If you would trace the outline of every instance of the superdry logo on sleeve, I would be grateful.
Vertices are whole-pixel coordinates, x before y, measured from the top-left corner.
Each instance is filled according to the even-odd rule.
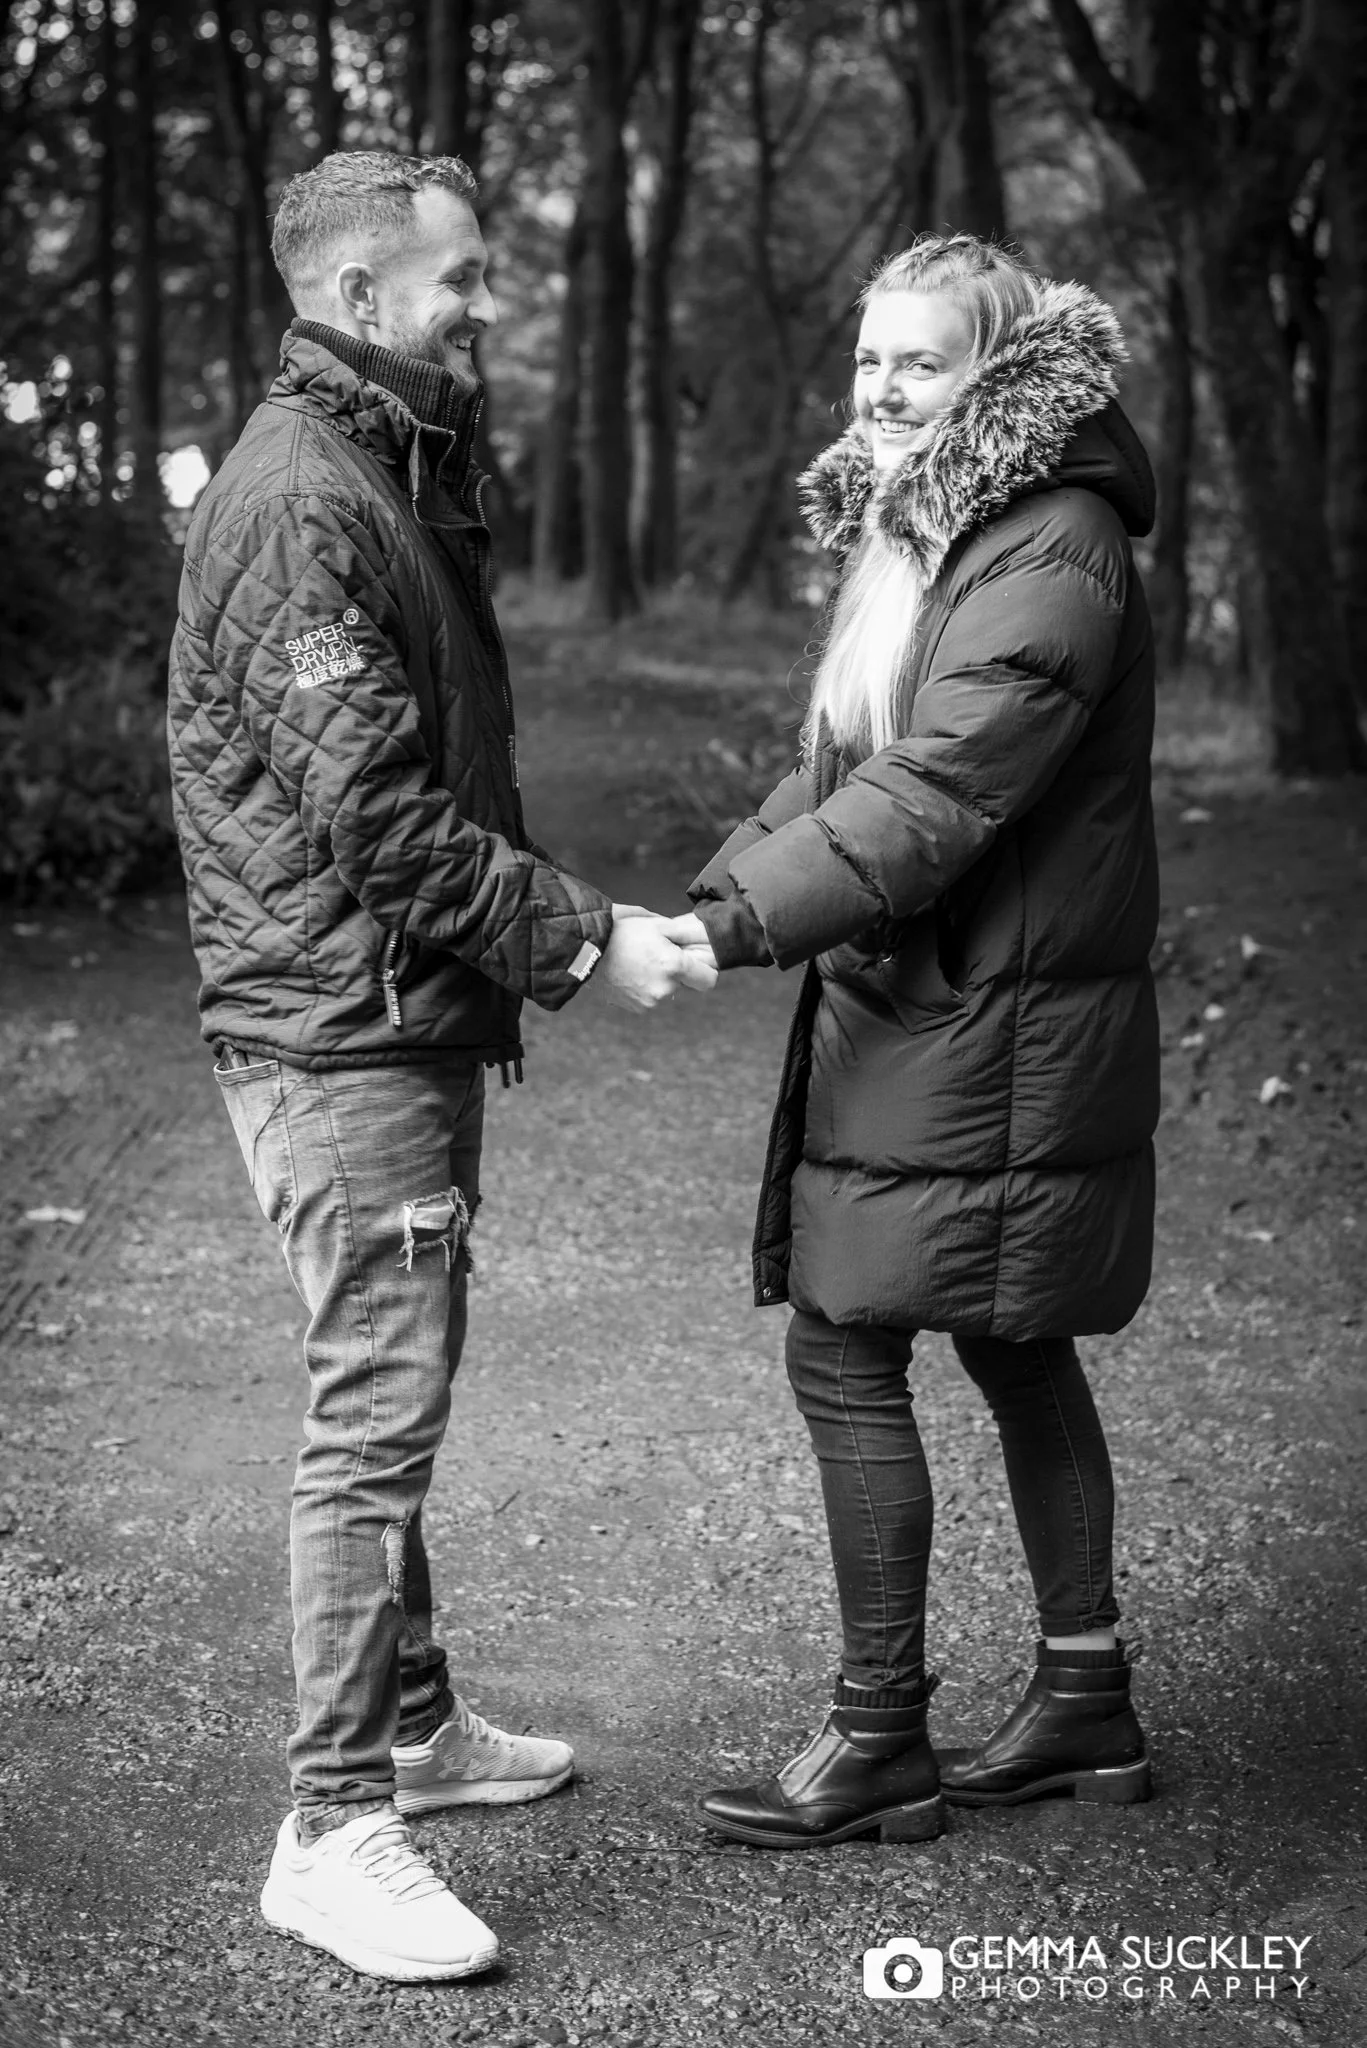
[[[347,629],[360,623],[360,613],[354,608],[347,608],[339,621],[315,628],[300,636],[285,641],[285,649],[294,669],[294,680],[300,688],[310,688],[362,672],[366,665],[363,655]]]

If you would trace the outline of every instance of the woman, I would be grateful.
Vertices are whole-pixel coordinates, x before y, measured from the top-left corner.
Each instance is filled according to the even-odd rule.
[[[1118,1803],[1147,1797],[1149,1776],[1111,1584],[1112,1481],[1105,1440],[1072,1339],[1126,1325],[1144,1299],[1150,1272],[1159,1037],[1148,965],[1158,902],[1149,784],[1153,683],[1151,630],[1128,538],[1151,524],[1152,480],[1141,446],[1113,399],[1124,346],[1112,311],[1080,286],[1042,281],[1002,249],[962,235],[924,238],[883,266],[865,292],[849,430],[800,479],[805,517],[842,568],[806,721],[802,764],[721,850],[690,891],[699,910],[668,927],[681,942],[709,945],[719,967],[807,962],[770,1143],[754,1249],[757,1300],[792,1303],[787,1366],[821,1469],[844,1634],[842,1668],[824,1728],[776,1777],[706,1799],[704,1817],[724,1835],[776,1849],[828,1843],[880,1828],[884,1838],[927,1838],[942,1827],[942,1804],[1006,1804],[1056,1790]],[[944,1330],[993,1411],[1041,1619],[1037,1672],[1020,1705],[979,1747],[934,1755],[926,1736],[924,1605],[933,1505],[906,1377],[915,1332]]]

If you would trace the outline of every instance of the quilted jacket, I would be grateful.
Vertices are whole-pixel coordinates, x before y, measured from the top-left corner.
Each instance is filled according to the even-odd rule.
[[[877,484],[858,427],[820,456],[801,481],[804,509],[818,539],[840,556],[871,516],[926,583],[905,738],[854,765],[825,743],[724,846],[692,888],[723,965],[767,957],[806,966],[771,1138],[755,1241],[756,1300],[786,1300],[839,1324],[875,1323],[1022,1339],[1117,1330],[1136,1313],[1150,1276],[1159,1070],[1156,1010],[1148,963],[1159,906],[1149,787],[1154,682],[1150,625],[1127,534],[1148,530],[1153,494],[1147,459],[1113,397],[1121,341],[1110,311],[1077,286],[1059,286],[959,388],[929,443]]]
[[[169,731],[175,814],[187,880],[204,1038],[308,1068],[518,1057],[521,999],[555,1010],[581,986],[586,944],[604,948],[612,924],[609,900],[532,849],[523,827],[506,661],[489,598],[488,539],[470,452],[480,403],[442,370],[297,319],[284,339],[281,374],[198,503],[189,532],[170,670]]]

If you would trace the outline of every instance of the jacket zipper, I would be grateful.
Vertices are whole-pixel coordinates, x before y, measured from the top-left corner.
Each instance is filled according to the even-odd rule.
[[[381,961],[380,975],[389,1022],[395,1030],[401,1030],[403,1019],[396,981],[396,959],[400,942],[398,933],[391,932],[386,935]]]
[[[515,792],[520,790],[516,751],[515,718],[507,670],[507,656],[493,611],[489,574],[490,549],[483,505],[483,495],[488,483],[488,476],[481,473],[475,488],[475,505],[478,518],[486,527],[485,533],[473,536],[476,565],[477,588],[487,636],[497,652],[507,725],[507,744],[512,785]]]

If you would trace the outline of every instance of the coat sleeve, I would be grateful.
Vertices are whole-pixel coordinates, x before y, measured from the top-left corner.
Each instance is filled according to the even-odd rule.
[[[730,863],[748,847],[760,843],[772,832],[803,814],[806,808],[810,782],[806,766],[798,765],[767,797],[756,815],[740,824],[690,885],[686,894],[696,904],[708,900],[721,900],[734,894],[736,887],[729,874]]]
[[[1124,614],[1123,577],[1105,583],[1078,561],[1025,548],[1008,557],[958,604],[942,633],[930,671],[916,694],[908,737],[866,760],[817,811],[793,821],[731,859],[729,877],[754,910],[777,964],[785,968],[854,938],[886,919],[906,919],[919,913],[987,851],[997,834],[1036,804],[1077,743],[1109,682]]]
[[[201,572],[215,668],[257,755],[298,815],[316,853],[379,924],[455,954],[493,981],[552,1010],[561,1006],[582,984],[570,971],[586,941],[604,949],[611,929],[611,904],[596,890],[463,817],[453,792],[433,782],[433,769],[405,662],[405,628],[378,537],[358,510],[322,496],[300,496],[260,504],[207,556]]]

